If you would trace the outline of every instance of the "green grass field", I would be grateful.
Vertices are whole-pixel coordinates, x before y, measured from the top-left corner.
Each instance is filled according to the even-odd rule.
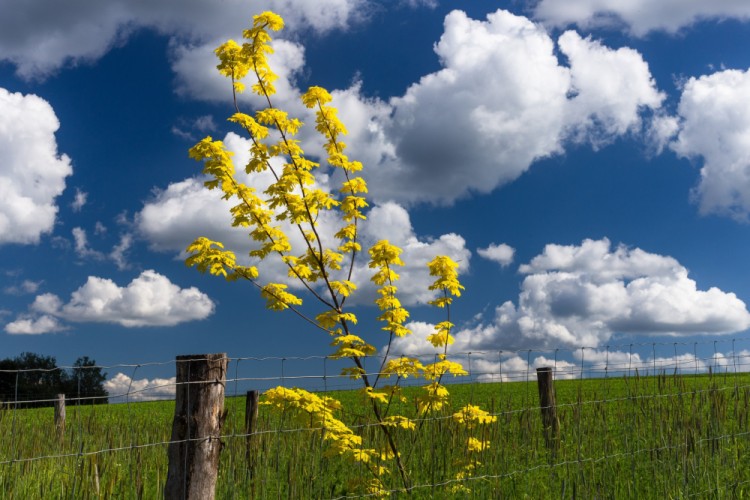
[[[750,439],[748,417],[750,410],[750,374],[631,377],[555,381],[560,425],[560,448],[554,453],[545,446],[536,382],[451,385],[452,408],[421,423],[419,432],[401,431],[402,455],[411,476],[414,498],[456,498],[452,482],[465,449],[466,434],[449,419],[452,412],[471,401],[498,416],[498,421],[485,429],[492,448],[481,453],[474,477],[463,484],[473,491],[465,496],[477,498],[741,498],[750,495]],[[174,402],[150,402],[82,407],[69,406],[66,431],[62,437],[55,434],[52,409],[0,410],[0,498],[161,498],[167,470],[166,443],[170,437]],[[217,498],[336,498],[359,493],[352,483],[367,476],[366,470],[336,457],[327,457],[319,432],[294,428],[286,416],[272,415],[263,406],[249,455],[244,434],[244,398],[228,398]],[[359,392],[328,393],[344,402],[342,420],[357,427],[369,447],[382,448],[382,437],[367,411],[367,403]],[[400,485],[393,465],[385,483],[396,490]]]

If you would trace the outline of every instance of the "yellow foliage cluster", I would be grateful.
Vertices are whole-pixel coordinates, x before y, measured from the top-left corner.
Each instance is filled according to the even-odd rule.
[[[474,431],[477,435],[467,437],[466,446],[467,453],[460,464],[461,468],[456,475],[456,479],[462,481],[471,477],[474,471],[481,463],[478,459],[478,455],[490,448],[490,444],[489,440],[483,438],[480,434],[484,434],[485,426],[497,422],[497,417],[488,413],[477,406],[469,404],[462,408],[457,412],[452,415],[454,421],[461,427],[469,431]],[[459,483],[454,486],[454,491],[467,493],[471,490],[463,483]]]
[[[372,457],[379,456],[375,450],[362,448],[362,437],[356,434],[345,424],[334,415],[335,410],[341,410],[341,404],[333,398],[319,396],[303,389],[278,387],[269,390],[264,393],[264,399],[261,404],[272,406],[291,415],[296,418],[300,425],[321,431],[323,438],[329,444],[328,455],[346,455],[359,462],[369,462]]]

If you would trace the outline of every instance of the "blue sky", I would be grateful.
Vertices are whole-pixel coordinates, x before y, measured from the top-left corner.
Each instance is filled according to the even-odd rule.
[[[248,252],[247,236],[228,229],[226,206],[201,187],[200,166],[187,157],[187,148],[207,134],[224,140],[242,159],[249,145],[225,119],[232,113],[230,84],[216,73],[212,49],[228,38],[238,38],[255,13],[272,8],[286,18],[287,28],[277,36],[272,64],[280,76],[277,104],[311,123],[298,97],[311,84],[329,88],[348,128],[349,155],[364,162],[372,201],[365,241],[388,238],[405,248],[401,299],[411,307],[414,335],[394,346],[401,353],[424,352],[424,338],[441,318],[428,306],[426,261],[439,252],[460,260],[465,294],[455,305],[456,353],[590,348],[588,360],[621,356],[630,343],[722,342],[718,355],[729,356],[733,338],[747,339],[750,265],[747,258],[750,193],[750,6],[735,1],[679,2],[564,0],[484,2],[340,0],[259,2],[247,1],[56,2],[9,0],[0,9],[0,357],[31,351],[54,356],[64,365],[85,354],[106,365],[168,361],[180,353],[225,352],[234,357],[326,355],[329,342],[292,315],[267,312],[252,286],[201,275],[183,265],[183,249],[198,235],[221,239],[241,255]],[[481,361],[486,371],[543,364],[546,360],[494,354]],[[374,307],[360,306],[360,334],[380,347]],[[366,262],[358,273],[364,303],[368,297]],[[173,367],[164,365],[146,376],[168,378]],[[272,264],[260,280],[274,280],[281,268]],[[315,137],[302,134],[304,149],[315,150]],[[259,104],[246,95],[239,103],[247,111]],[[637,360],[647,364],[654,351],[646,347]]]

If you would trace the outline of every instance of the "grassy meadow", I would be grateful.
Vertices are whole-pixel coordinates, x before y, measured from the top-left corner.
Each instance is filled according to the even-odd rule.
[[[653,377],[622,377],[555,381],[561,442],[556,452],[545,446],[536,381],[451,385],[452,407],[419,424],[419,431],[401,431],[402,456],[411,475],[413,498],[570,498],[741,498],[750,496],[750,440],[748,418],[750,411],[750,374],[664,375]],[[175,403],[163,401],[93,406],[68,406],[66,432],[58,436],[53,425],[53,409],[0,410],[0,498],[161,498],[167,471],[166,453]],[[265,406],[260,408],[258,427],[248,454],[244,432],[244,398],[227,398],[228,415],[225,423],[217,498],[337,498],[357,495],[361,492],[354,483],[368,476],[364,469],[335,457],[326,456],[320,433],[297,428],[287,416],[271,415]],[[466,403],[477,404],[497,415],[498,420],[482,431],[492,446],[479,454],[473,478],[460,484],[471,489],[471,493],[455,493],[458,462],[466,456],[466,431],[459,429],[449,416]],[[372,424],[365,399],[358,391],[327,393],[343,401],[342,420],[356,427],[371,448],[383,448],[381,432]],[[400,485],[394,464],[388,463],[394,475],[385,477],[387,486],[397,489]],[[395,498],[407,497],[402,493],[392,493]]]

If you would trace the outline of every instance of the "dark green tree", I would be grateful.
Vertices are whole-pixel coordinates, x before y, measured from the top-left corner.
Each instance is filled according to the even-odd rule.
[[[14,401],[16,398],[17,364],[15,359],[11,358],[8,358],[0,360],[0,401],[5,402]]]
[[[57,367],[56,360],[53,356],[46,356],[28,352],[25,352],[14,358],[8,358],[0,361],[0,396],[3,401],[9,402],[16,401],[20,407],[28,407],[49,406],[58,393],[62,392],[67,375],[64,371]]]
[[[83,356],[78,358],[75,362],[66,382],[66,388],[65,393],[68,398],[77,400],[82,404],[104,404],[108,403],[107,394],[103,384],[106,379],[106,373],[103,373],[101,367],[97,366],[95,360],[91,359],[87,356]]]
[[[103,384],[107,376],[92,358],[85,356],[78,358],[69,371],[59,368],[54,357],[25,352],[18,356],[0,360],[0,402],[11,403],[19,407],[28,407],[51,406],[59,393],[64,393],[71,404],[105,404],[109,401]]]

